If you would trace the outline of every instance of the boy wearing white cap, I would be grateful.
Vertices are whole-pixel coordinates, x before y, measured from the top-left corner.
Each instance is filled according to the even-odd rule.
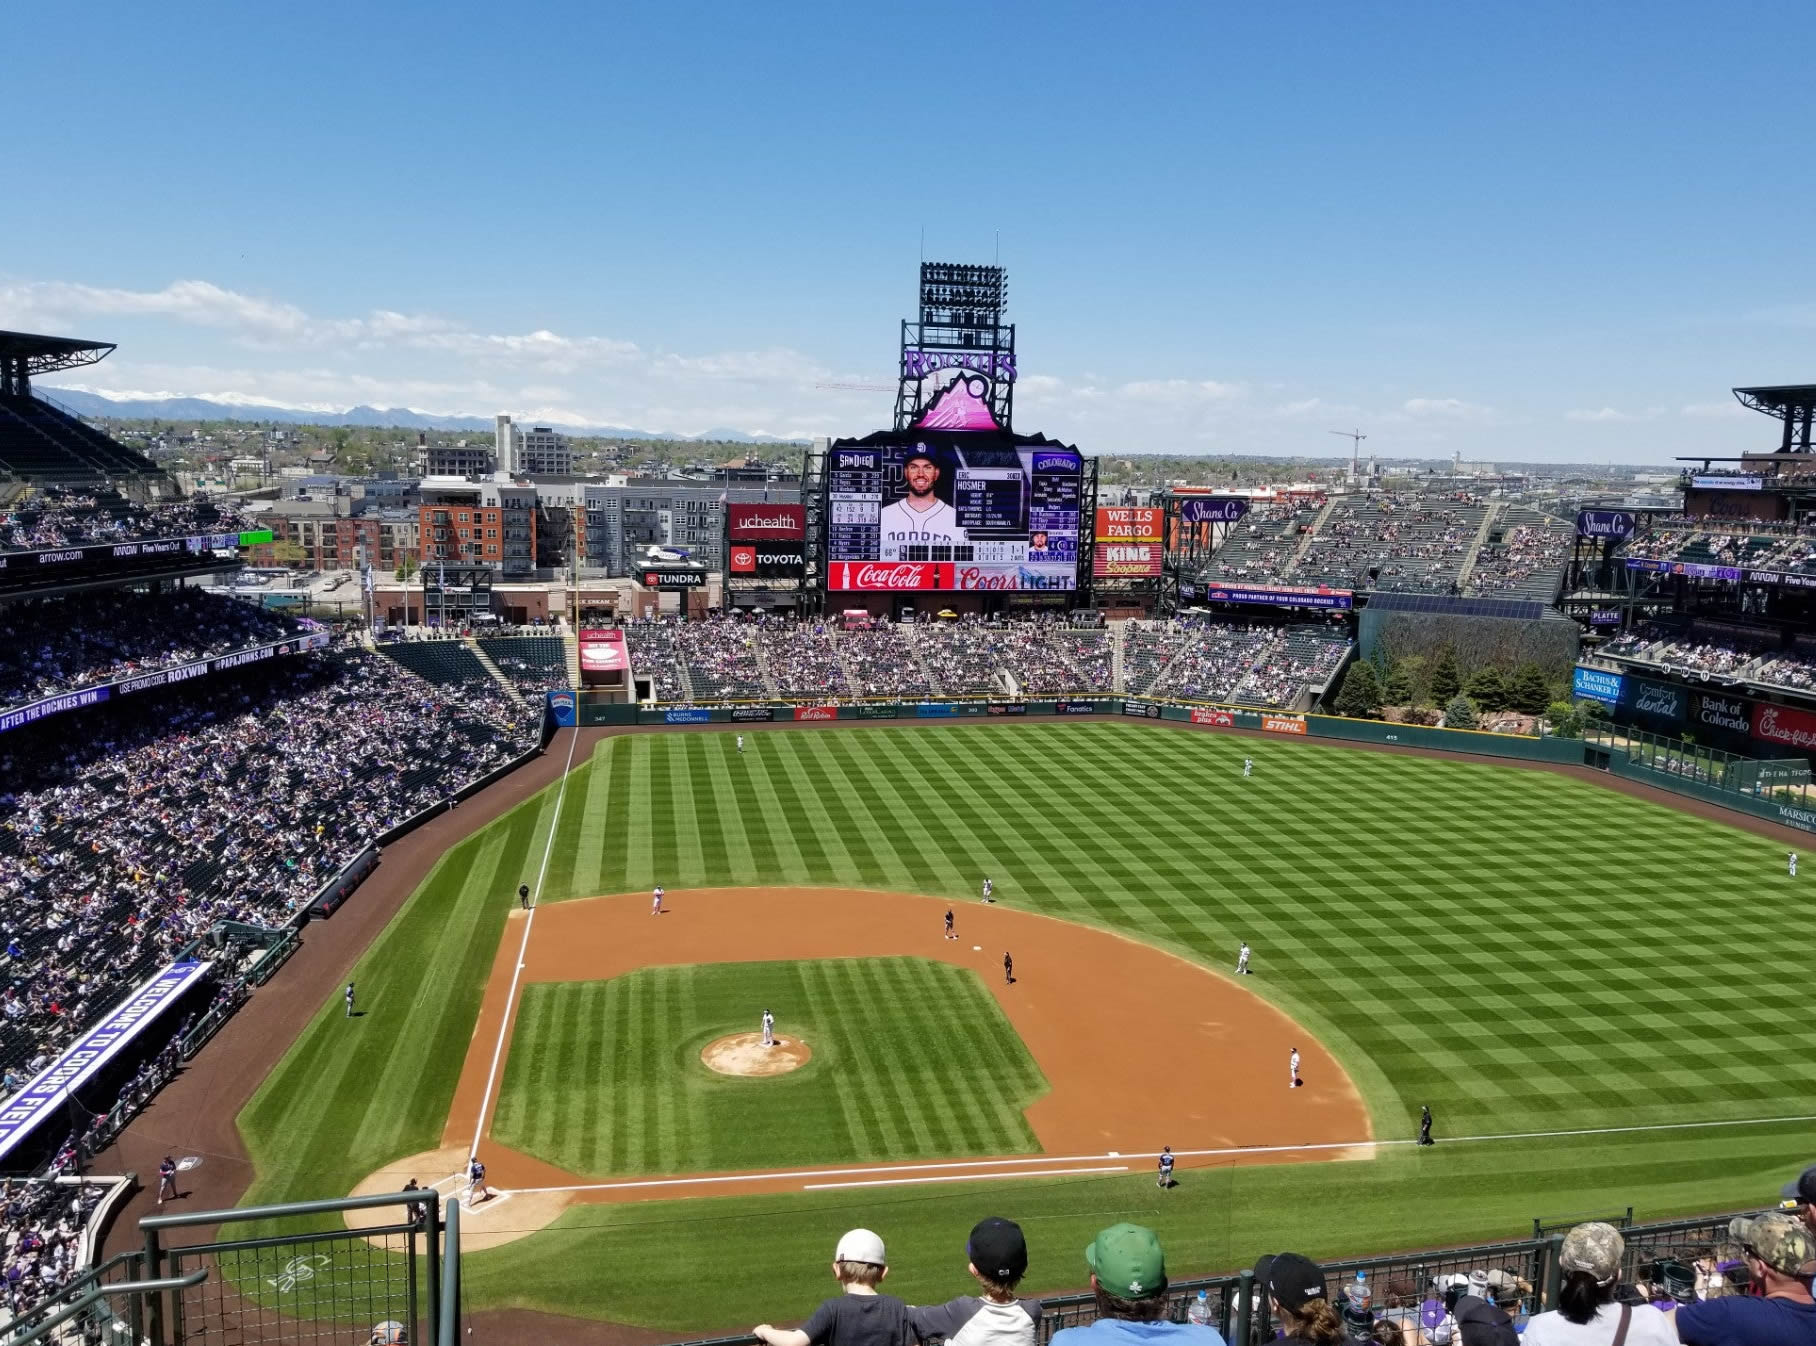
[[[896,1297],[879,1293],[876,1288],[888,1273],[884,1243],[876,1233],[862,1228],[849,1231],[837,1243],[831,1271],[844,1289],[841,1296],[823,1301],[801,1329],[784,1330],[762,1323],[751,1331],[766,1346],[912,1346],[919,1341],[906,1304]]]

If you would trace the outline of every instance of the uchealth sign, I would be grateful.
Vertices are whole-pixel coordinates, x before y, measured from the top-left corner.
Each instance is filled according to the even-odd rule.
[[[1303,716],[1290,716],[1264,715],[1260,726],[1264,731],[1300,735],[1306,735],[1308,731],[1306,721]]]
[[[1752,720],[1752,733],[1754,737],[1767,742],[1807,750],[1816,750],[1816,714],[1764,702],[1754,705]]]
[[[805,509],[802,505],[730,504],[728,508],[728,536],[734,541],[805,541]]]

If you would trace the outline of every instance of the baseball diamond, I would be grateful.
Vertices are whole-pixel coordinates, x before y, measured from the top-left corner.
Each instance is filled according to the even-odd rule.
[[[1710,921],[1711,894],[1755,894],[1785,871],[1774,841],[1556,773],[1139,723],[981,724],[762,730],[740,756],[729,732],[594,734],[564,779],[457,842],[353,969],[367,1014],[350,1038],[338,1004],[324,1006],[239,1118],[258,1175],[247,1202],[342,1191],[405,1171],[432,1182],[476,1143],[507,1198],[476,1209],[462,1290],[475,1306],[518,1306],[681,1332],[716,1330],[815,1294],[827,1234],[885,1203],[904,1294],[932,1293],[942,1240],[981,1199],[1000,1205],[1053,1248],[1083,1244],[1110,1209],[1154,1225],[1179,1266],[1233,1266],[1251,1246],[1299,1243],[1326,1255],[1390,1245],[1412,1221],[1432,1240],[1499,1236],[1542,1211],[1615,1207],[1643,1185],[1660,1214],[1746,1200],[1765,1176],[1803,1162],[1814,1064],[1747,1050],[1801,1013],[1798,911],[1783,901],[1751,904],[1745,920]],[[749,1029],[770,1005],[822,1053],[795,1075],[717,1083],[728,1097],[794,1089],[813,1100],[792,1132],[721,1120],[697,1052],[716,1034]],[[1065,1083],[1042,1036],[1042,1019],[1066,1010],[1114,1028],[1093,1063],[1131,1054],[1182,1109],[1117,1122],[1119,1087],[1098,1087],[1098,1144],[1088,1104],[1042,1121]],[[1050,986],[1029,921],[1088,949],[1101,940],[1196,980],[1196,1014],[1140,1008],[1159,975],[1092,975],[1087,960]],[[997,1051],[1009,1062],[983,1115],[963,1111],[966,1073]],[[970,1019],[958,1038],[947,1009],[989,995],[1008,1028]],[[1157,1193],[1150,1158],[1165,1143],[1180,1154],[1179,1187]],[[1294,1109],[1337,1109],[1347,1089],[1355,1112],[1314,1131]],[[1413,1147],[1421,1104],[1435,1112],[1439,1146]],[[1285,1088],[1286,1045],[1302,1050],[1307,1088]],[[665,886],[669,915],[649,921],[646,893]],[[530,914],[514,898],[524,876],[541,885]],[[1251,976],[1228,976],[1242,942],[1252,946]],[[1062,1286],[1077,1279],[1056,1254],[1044,1275]],[[991,972],[1013,950],[1016,985]],[[811,1007],[791,1022],[792,987]],[[976,901],[987,873],[998,905]],[[658,1228],[664,1255],[640,1256]]]

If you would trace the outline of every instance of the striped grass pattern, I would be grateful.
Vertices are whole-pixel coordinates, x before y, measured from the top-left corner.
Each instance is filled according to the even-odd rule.
[[[1779,851],[1763,839],[1548,773],[1108,723],[772,732],[750,736],[740,757],[729,734],[631,735],[607,740],[569,791],[547,897],[713,884],[825,883],[970,897],[988,874],[1004,901],[1170,943],[1214,964],[1232,964],[1238,940],[1255,948],[1253,989],[1300,1015],[1352,1064],[1374,1067],[1376,1120],[1393,1131],[1427,1102],[1456,1130],[1511,1130],[1757,1115],[1813,1095],[1816,1058],[1766,1059],[1752,1048],[1805,1021],[1800,955],[1807,923]]]
[[[607,981],[531,985],[524,995],[492,1130],[502,1141],[582,1175],[613,1176],[1028,1152],[1039,1149],[1022,1113],[1046,1089],[1044,1078],[974,972],[922,959],[899,957],[647,968]],[[798,1072],[764,1079],[737,1079],[712,1073],[699,1061],[700,1048],[725,1034],[756,1031],[762,1008],[775,1010],[780,1036],[804,1039],[814,1055]]]

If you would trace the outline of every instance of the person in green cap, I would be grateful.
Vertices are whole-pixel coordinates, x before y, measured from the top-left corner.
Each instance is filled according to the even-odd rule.
[[[1053,1335],[1050,1346],[1148,1346],[1157,1342],[1172,1346],[1225,1346],[1223,1337],[1208,1325],[1168,1322],[1167,1280],[1163,1251],[1153,1230],[1124,1222],[1101,1231],[1084,1252],[1096,1298],[1097,1320],[1086,1326],[1062,1329]]]

